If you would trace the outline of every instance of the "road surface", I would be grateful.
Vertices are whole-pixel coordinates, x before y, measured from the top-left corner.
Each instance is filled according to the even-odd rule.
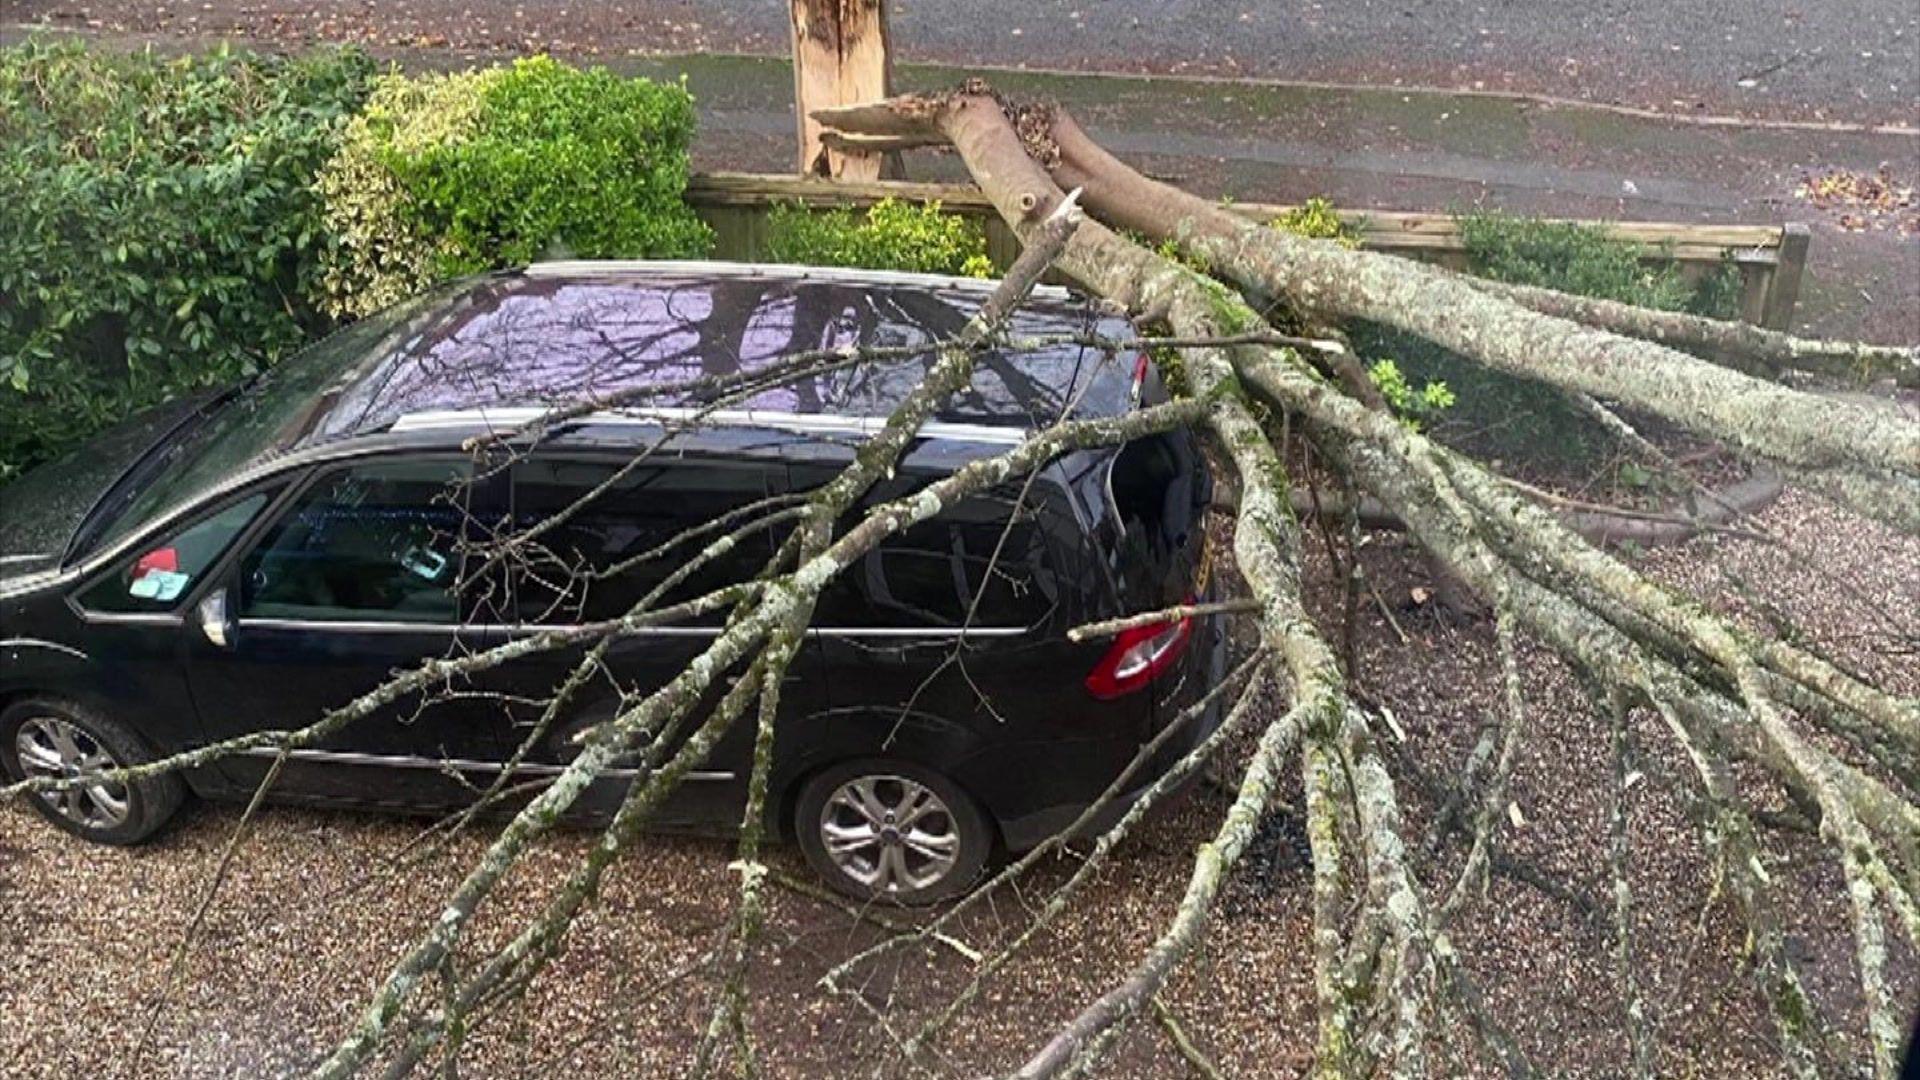
[[[892,23],[896,52],[904,59],[963,64],[1514,90],[1684,112],[1912,124],[1920,121],[1920,4],[1912,0],[1338,0],[895,0]],[[541,50],[606,55],[667,51],[788,52],[786,5],[779,0],[379,0],[0,0],[0,25],[34,23],[117,32],[223,33],[293,42],[327,39],[481,52]]]

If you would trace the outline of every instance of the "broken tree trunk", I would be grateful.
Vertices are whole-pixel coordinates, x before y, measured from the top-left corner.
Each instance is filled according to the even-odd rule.
[[[818,109],[883,98],[891,93],[891,68],[885,0],[791,0],[790,15],[799,173],[866,182],[881,178],[884,154],[846,145],[827,146],[821,140],[821,124],[810,115]]]
[[[1099,148],[1063,111],[1037,108],[1028,122],[1060,183],[1084,188],[1087,206],[1118,227],[1180,244],[1242,289],[1286,299],[1314,313],[1373,321],[1409,332],[1506,373],[1622,403],[1793,470],[1802,482],[1866,514],[1909,531],[1920,530],[1920,426],[1884,410],[1787,389],[1655,343],[1597,328],[1519,304],[1446,269],[1304,238],[1251,223],[1211,203],[1141,175]],[[1570,302],[1559,310],[1586,310]]]

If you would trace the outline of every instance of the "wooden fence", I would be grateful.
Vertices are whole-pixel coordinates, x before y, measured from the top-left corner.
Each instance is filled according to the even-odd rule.
[[[1018,254],[1018,243],[983,195],[973,186],[897,181],[852,182],[779,175],[712,173],[693,176],[686,197],[716,233],[716,257],[751,262],[765,258],[768,213],[774,205],[796,202],[813,207],[864,208],[886,197],[909,201],[939,200],[946,210],[984,222],[991,257],[1003,268]],[[1614,236],[1646,246],[1648,257],[1671,256],[1687,274],[1705,274],[1730,256],[1742,275],[1741,318],[1770,328],[1787,329],[1797,300],[1810,236],[1804,223],[1781,226],[1702,226],[1657,222],[1599,223]],[[1465,253],[1455,221],[1447,214],[1392,211],[1343,212],[1348,219],[1363,222],[1363,247],[1457,266],[1465,263]],[[1280,205],[1249,203],[1233,207],[1252,218],[1268,220],[1289,208]]]

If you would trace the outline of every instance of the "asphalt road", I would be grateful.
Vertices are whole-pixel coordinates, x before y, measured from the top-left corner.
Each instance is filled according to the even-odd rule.
[[[904,59],[952,63],[1517,90],[1678,111],[1910,124],[1920,121],[1920,3],[1913,0],[1293,0],[895,0],[892,27],[897,54]],[[777,0],[617,0],[601,3],[546,0],[95,0],[0,0],[0,25],[45,22],[76,29],[232,33],[255,38],[360,40],[383,45],[610,54],[684,50],[783,53],[788,50],[785,4]]]
[[[1204,194],[1284,203],[1320,193],[1355,209],[1491,207],[1537,215],[1711,223],[1807,221],[1816,233],[1795,323],[1800,332],[1890,342],[1920,342],[1920,204],[1876,211],[1849,204],[1818,206],[1801,197],[1802,185],[1835,169],[1863,176],[1885,168],[1897,189],[1920,186],[1920,135],[1766,124],[1704,124],[1579,107],[1555,108],[1509,98],[1396,90],[1000,71],[993,82],[1015,96],[1060,100],[1105,144],[1142,168]],[[0,0],[0,13],[25,4],[38,21],[123,47],[193,48],[224,37],[272,47],[299,48],[321,41],[356,41],[406,68],[459,68],[542,49],[575,61],[606,63],[622,73],[688,81],[701,111],[694,163],[700,168],[784,171],[792,166],[791,78],[778,0],[713,0],[699,6],[674,0],[637,0],[586,7],[505,0],[391,0],[300,4],[290,0],[77,0]],[[979,63],[1013,63],[1023,50],[1092,67],[1143,66],[1141,57],[1037,47],[1014,21],[1007,33],[948,45],[958,55],[972,47],[979,57],[949,66],[902,58],[895,79],[904,90],[951,85]],[[907,0],[895,26],[905,58],[937,51],[943,20],[929,0]],[[1084,33],[1119,48],[1106,11],[1147,10],[1135,0],[1083,0],[1104,21]],[[1142,15],[1141,40],[1168,38],[1196,50],[1203,34],[1169,34],[1163,15]],[[911,176],[959,179],[954,161],[923,154],[908,162]],[[1919,109],[1835,117],[1920,126]],[[22,38],[21,19],[0,15],[0,43]],[[773,53],[763,58],[724,54],[752,47]],[[1199,27],[1222,16],[1195,14]]]

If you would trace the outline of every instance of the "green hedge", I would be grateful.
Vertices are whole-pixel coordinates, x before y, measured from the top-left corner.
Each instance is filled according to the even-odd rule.
[[[300,344],[326,321],[306,299],[318,291],[318,252],[327,244],[312,178],[331,153],[346,117],[362,102],[373,65],[361,54],[335,51],[289,61],[222,52],[179,59],[91,51],[77,44],[30,43],[0,51],[0,476],[38,460],[147,404],[248,374]]]
[[[45,459],[145,405],[254,373],[344,318],[369,313],[441,278],[563,254],[585,257],[677,257],[704,254],[710,233],[683,202],[694,111],[686,89],[533,59],[479,72],[418,78],[384,74],[362,52],[332,51],[289,61],[221,50],[184,59],[93,50],[77,43],[30,43],[0,50],[0,478]]]
[[[943,212],[938,199],[917,205],[885,197],[859,216],[842,209],[814,211],[797,204],[774,206],[768,221],[768,257],[777,262],[945,274],[983,278],[995,276],[988,254],[985,230],[979,223]]]
[[[1473,273],[1498,281],[1536,286],[1663,310],[1685,310],[1720,318],[1734,318],[1740,281],[1737,268],[1727,262],[1696,284],[1688,279],[1664,248],[1649,261],[1640,245],[1613,238],[1601,227],[1579,223],[1546,221],[1497,213],[1474,213],[1456,218]]]
[[[1658,252],[1649,260],[1642,246],[1612,237],[1603,227],[1492,213],[1459,214],[1457,219],[1471,272],[1490,279],[1537,286],[1667,310],[1686,310],[1725,319],[1737,317],[1740,283],[1738,269],[1729,261],[1697,281],[1685,277],[1677,263]],[[1441,434],[1463,440],[1476,452],[1509,461],[1527,461],[1549,468],[1582,470],[1612,453],[1614,438],[1557,390],[1488,369],[1415,337],[1364,323],[1356,331],[1356,343],[1370,355],[1394,357],[1407,380],[1442,382],[1458,400],[1446,414]]]
[[[327,224],[342,241],[331,252],[326,273],[327,308],[338,314],[358,315],[379,309],[441,278],[550,257],[697,257],[708,252],[712,234],[683,201],[694,118],[692,99],[683,86],[623,79],[601,68],[581,71],[542,57],[517,61],[512,67],[418,78],[389,76],[379,79],[366,110],[350,124],[340,152],[318,180],[327,200]]]

